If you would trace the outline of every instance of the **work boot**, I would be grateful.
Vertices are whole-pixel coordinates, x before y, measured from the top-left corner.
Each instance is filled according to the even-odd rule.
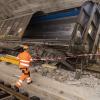
[[[19,92],[19,88],[18,87],[14,85],[13,89],[15,90],[13,91]]]
[[[32,81],[28,82],[26,83],[29,84],[33,83],[33,81]]]
[[[31,100],[40,100],[40,98],[36,96],[34,96],[29,99]]]

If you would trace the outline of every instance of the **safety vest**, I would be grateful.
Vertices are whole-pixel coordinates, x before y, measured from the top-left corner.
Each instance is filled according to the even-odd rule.
[[[19,61],[19,67],[22,68],[29,67],[30,65],[31,60],[32,62],[32,58],[30,54],[26,51],[25,51],[21,53],[17,56],[17,58]]]

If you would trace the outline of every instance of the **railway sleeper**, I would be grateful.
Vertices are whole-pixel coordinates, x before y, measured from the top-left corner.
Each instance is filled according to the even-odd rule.
[[[28,92],[23,91],[21,92],[22,91],[16,92],[12,86],[10,84],[6,83],[2,80],[0,80],[0,100],[40,100],[40,98],[36,96],[32,96],[30,97]]]

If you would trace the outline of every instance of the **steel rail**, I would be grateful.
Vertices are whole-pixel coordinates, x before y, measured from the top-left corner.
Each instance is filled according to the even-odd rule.
[[[12,89],[7,87],[2,84],[0,84],[0,89],[10,94],[11,95],[15,96],[17,99],[22,100],[29,100],[29,98],[17,92]]]

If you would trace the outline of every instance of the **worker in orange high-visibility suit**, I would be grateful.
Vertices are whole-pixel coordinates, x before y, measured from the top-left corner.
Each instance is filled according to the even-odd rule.
[[[17,58],[19,61],[19,67],[22,71],[22,74],[19,79],[16,83],[16,87],[19,88],[22,86],[22,83],[25,79],[28,84],[32,83],[32,79],[30,77],[30,70],[29,72],[30,63],[32,62],[32,58],[30,54],[29,53],[29,47],[27,45],[23,45],[23,49],[24,51],[19,54],[18,54]]]

